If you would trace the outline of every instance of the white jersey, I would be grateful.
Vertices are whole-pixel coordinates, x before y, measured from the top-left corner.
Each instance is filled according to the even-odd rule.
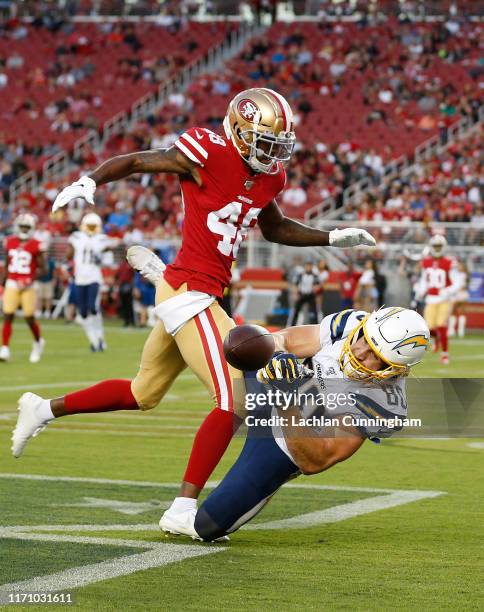
[[[76,231],[69,237],[69,241],[72,245],[74,249],[74,276],[76,285],[86,285],[94,283],[102,283],[103,277],[102,278],[101,264],[103,251],[110,245],[110,238],[104,234],[99,234],[89,235],[81,231]]]
[[[405,378],[396,378],[380,383],[348,380],[344,377],[340,367],[339,360],[345,339],[368,313],[349,309],[324,317],[320,325],[320,337],[321,349],[305,363],[313,372],[313,376],[305,379],[299,389],[299,396],[304,393],[311,397],[320,398],[322,403],[316,402],[308,406],[301,407],[301,411],[304,416],[313,416],[329,418],[348,414],[365,423],[358,428],[364,436],[376,442],[382,437],[389,437],[396,431],[400,430],[402,426],[389,427],[386,423],[366,424],[370,420],[381,419],[406,418],[407,412]],[[294,459],[288,449],[282,429],[276,425],[272,429],[275,440],[283,452],[295,463]],[[272,412],[273,417],[278,414],[275,407]]]

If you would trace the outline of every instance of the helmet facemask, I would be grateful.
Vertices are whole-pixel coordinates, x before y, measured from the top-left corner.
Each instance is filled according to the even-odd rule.
[[[296,139],[294,132],[283,132],[276,136],[272,133],[268,132],[260,132],[255,129],[251,130],[245,130],[240,132],[240,138],[248,148],[248,154],[246,158],[248,163],[254,171],[269,174],[276,174],[279,170],[278,163],[287,164],[291,158]]]
[[[409,372],[409,366],[391,363],[384,359],[374,347],[366,332],[365,325],[370,315],[367,315],[353,331],[349,334],[344,343],[339,360],[341,369],[345,377],[358,381],[363,381],[384,382],[396,376],[406,376]],[[363,336],[370,348],[375,354],[387,366],[379,370],[371,370],[358,360],[352,350],[352,346]]]
[[[230,139],[245,162],[257,173],[271,174],[277,174],[280,169],[279,164],[287,164],[292,155],[296,139],[293,129],[293,116],[291,108],[283,96],[272,90],[265,88],[253,88],[239,93],[230,103],[223,125],[226,136]]]

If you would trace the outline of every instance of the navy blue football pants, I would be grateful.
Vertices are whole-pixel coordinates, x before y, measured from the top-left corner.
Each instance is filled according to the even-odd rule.
[[[198,510],[195,521],[195,530],[205,540],[210,541],[234,531],[253,518],[264,507],[271,497],[282,485],[299,472],[298,468],[277,445],[269,430],[264,433],[259,431],[251,435],[250,431],[240,455],[220,484],[213,490]]]
[[[76,306],[82,318],[86,318],[88,316],[97,314],[98,310],[98,305],[99,283],[92,283],[85,285],[76,285],[75,292]]]

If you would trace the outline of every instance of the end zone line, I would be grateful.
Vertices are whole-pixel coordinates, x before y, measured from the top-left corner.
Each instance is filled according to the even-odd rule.
[[[159,567],[191,558],[199,557],[224,551],[226,547],[206,547],[190,545],[160,544],[146,543],[142,546],[148,551],[87,565],[72,568],[51,574],[13,583],[5,584],[0,586],[0,603],[8,603],[8,595],[13,592],[53,592],[66,591],[109,579],[120,577],[141,571]],[[138,542],[127,540],[118,540],[114,543],[119,546],[140,547]],[[78,544],[80,538],[74,538],[70,540]],[[91,542],[94,538],[82,538]],[[104,544],[113,544],[108,539]]]
[[[6,473],[0,473],[0,479],[22,479],[26,480],[74,482],[100,484],[105,484],[125,486],[152,487],[166,488],[179,487],[179,483],[172,483],[148,481],[136,481],[121,479],[95,478],[89,477],[61,476],[53,476],[40,474]],[[397,489],[351,486],[352,485],[326,485],[306,483],[287,483],[283,488],[299,489],[322,490],[363,492],[374,493],[399,493],[403,490]],[[208,481],[204,488],[215,488],[221,481]],[[423,491],[414,491],[408,490],[409,493],[426,493]],[[429,493],[436,493],[434,490]]]

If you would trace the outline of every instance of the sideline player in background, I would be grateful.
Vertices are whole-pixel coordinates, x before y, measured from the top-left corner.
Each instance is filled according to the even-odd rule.
[[[457,334],[461,339],[465,336],[466,322],[466,303],[469,298],[469,293],[468,289],[469,283],[469,272],[464,261],[459,261],[457,265],[457,270],[455,274],[459,288],[459,290],[455,296],[452,305],[452,313],[449,320],[448,334],[450,338]]]
[[[251,420],[247,417],[248,435],[243,450],[233,466],[215,490],[211,492],[194,517],[194,525],[185,533],[195,539],[213,540],[223,537],[239,528],[258,514],[283,484],[301,473],[308,475],[319,473],[352,456],[368,438],[375,443],[403,428],[394,420],[405,420],[407,413],[405,379],[411,367],[421,361],[429,343],[429,330],[423,318],[415,311],[391,306],[369,314],[363,311],[347,310],[325,317],[320,325],[292,327],[273,334],[279,352],[267,366],[257,373],[257,379],[265,386],[246,378],[247,391],[263,393],[266,385],[289,394],[299,391],[299,397],[305,397],[303,405],[284,410],[275,406],[250,412]],[[261,426],[256,419],[273,418],[272,426]],[[306,358],[305,364],[312,370],[302,368],[296,358]],[[323,419],[331,419],[331,424],[319,427]]]
[[[35,318],[35,312],[37,300],[34,284],[37,279],[46,273],[46,261],[41,242],[33,237],[35,229],[35,218],[29,214],[22,214],[17,217],[14,224],[15,234],[5,239],[5,266],[4,270],[5,286],[3,297],[3,307],[4,319],[2,331],[2,345],[0,349],[0,361],[9,361],[11,354],[9,346],[13,328],[13,322],[17,309],[21,307],[26,321],[32,333],[34,340],[29,359],[31,363],[39,362],[46,343],[41,335],[40,326]]]
[[[196,436],[179,495],[161,519],[162,525],[175,532],[192,522],[198,495],[223,455],[240,421],[235,415],[244,401],[234,390],[234,381],[242,379],[242,373],[227,364],[222,349],[223,338],[235,324],[218,303],[230,282],[232,264],[250,228],[258,222],[263,236],[269,241],[294,246],[321,246],[350,247],[362,244],[373,246],[376,241],[364,230],[352,228],[327,232],[318,230],[285,217],[275,200],[284,187],[286,179],[284,164],[290,160],[295,142],[292,111],[286,100],[278,93],[266,88],[254,88],[239,93],[230,103],[223,124],[225,135],[221,136],[205,128],[191,127],[167,150],[144,151],[115,157],[106,161],[88,177],[83,177],[60,193],[53,204],[54,211],[81,196],[93,205],[96,186],[137,173],[172,173],[178,175],[184,202],[184,218],[181,247],[174,262],[164,268],[157,256],[142,248],[131,263],[156,286],[157,313],[160,319],[146,341],[138,374],[133,380],[107,380],[89,388],[52,400],[45,400],[31,393],[24,394],[19,402],[20,414],[13,438],[13,454],[19,457],[31,436],[55,417],[76,413],[118,410],[151,409],[157,406],[181,371],[188,365],[215,399],[215,407],[204,420]]]
[[[424,317],[430,329],[430,333],[433,338],[433,352],[441,351],[440,361],[444,365],[449,365],[448,336],[448,328],[452,305],[452,301],[461,289],[461,278],[457,273],[454,260],[444,255],[447,242],[443,235],[434,235],[429,242],[430,254],[423,259],[421,265],[421,274],[415,292],[417,301],[425,300]]]
[[[104,351],[106,347],[102,315],[100,307],[100,290],[103,280],[101,266],[103,252],[118,243],[102,233],[102,219],[95,213],[87,213],[81,221],[80,230],[73,233],[69,238],[69,247],[66,258],[74,260],[74,270],[75,296],[77,312],[76,320],[82,327],[89,341],[92,352]]]

